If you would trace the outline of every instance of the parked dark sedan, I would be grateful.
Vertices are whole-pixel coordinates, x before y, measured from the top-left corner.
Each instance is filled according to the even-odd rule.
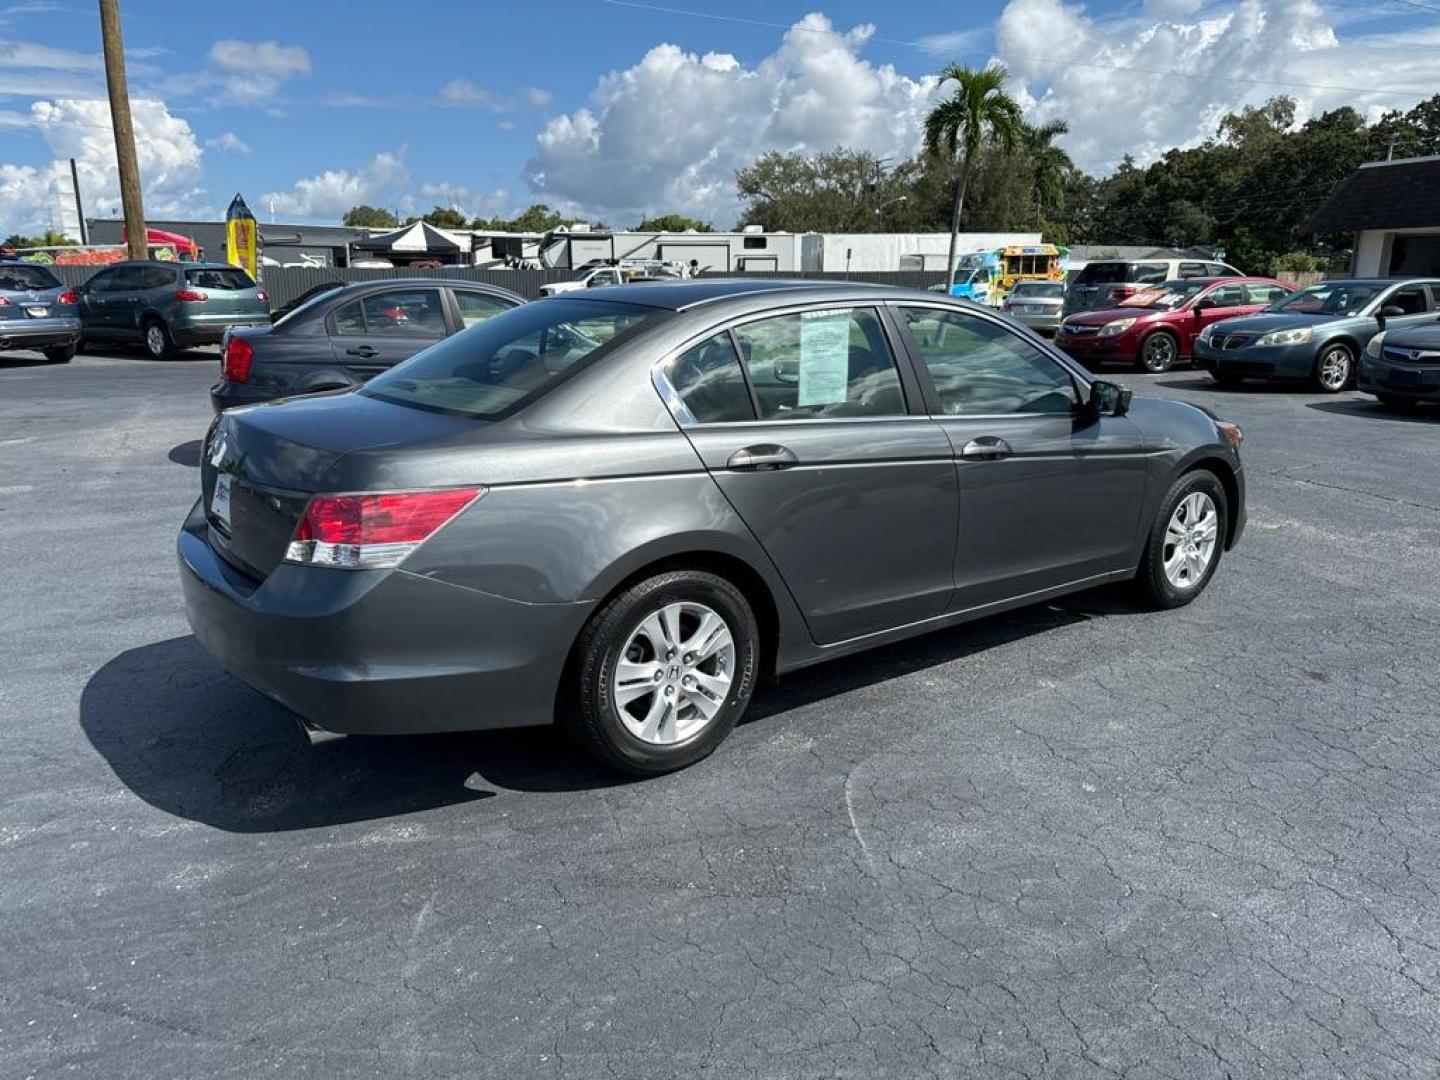
[[[1260,313],[1215,323],[1202,330],[1194,346],[1195,361],[1222,384],[1235,384],[1248,377],[1275,380],[1308,380],[1313,388],[1333,394],[1349,388],[1355,380],[1357,360],[1375,334],[1385,329],[1399,329],[1434,321],[1440,311],[1440,279],[1333,279],[1314,284],[1274,303]]]
[[[22,261],[0,261],[0,351],[33,349],[42,351],[48,361],[59,363],[69,361],[74,355],[81,334],[76,292],[66,287],[45,266]]]
[[[226,337],[222,350],[221,380],[210,389],[214,410],[313,392],[355,387],[446,337],[525,302],[522,296],[497,286],[449,278],[392,278],[321,290],[273,324],[235,330]]]
[[[78,289],[83,337],[86,343],[134,343],[143,345],[153,359],[166,359],[178,349],[221,342],[227,330],[242,326],[269,325],[268,299],[244,270],[228,264],[166,261],[124,261],[100,270]]]
[[[1440,323],[1383,331],[1372,338],[1360,360],[1357,389],[1375,396],[1382,404],[1395,409],[1405,409],[1423,402],[1440,403]]]
[[[1239,429],[1180,401],[1138,399],[1089,373],[1002,316],[944,296],[864,285],[718,279],[591,290],[523,305],[437,344],[351,393],[321,394],[228,411],[216,419],[202,446],[201,495],[179,533],[178,550],[188,618],[199,641],[236,675],[296,711],[314,739],[337,733],[404,733],[560,723],[606,763],[638,775],[683,767],[710,753],[745,711],[757,679],[1103,583],[1130,581],[1157,607],[1186,605],[1203,590],[1244,525],[1245,505]]]

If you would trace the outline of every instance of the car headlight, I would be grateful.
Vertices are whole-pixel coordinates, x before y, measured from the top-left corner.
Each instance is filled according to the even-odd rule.
[[[1313,329],[1305,327],[1271,332],[1260,337],[1254,344],[1261,347],[1266,346],[1282,346],[1303,344],[1309,342],[1313,339]]]
[[[1098,334],[1101,337],[1116,336],[1123,333],[1136,323],[1136,317],[1117,319],[1103,325]]]
[[[1366,347],[1365,351],[1365,355],[1372,358],[1380,358],[1381,352],[1386,332],[1382,331],[1371,338]]]
[[[1209,342],[1215,329],[1216,323],[1209,323],[1201,329],[1198,335],[1197,340],[1201,342]]]

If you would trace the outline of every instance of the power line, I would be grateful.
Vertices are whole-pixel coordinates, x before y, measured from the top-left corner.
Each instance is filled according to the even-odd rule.
[[[1440,14],[1440,7],[1437,7],[1417,2],[1417,0],[1396,0],[1394,1],[1424,11]]]
[[[1022,52],[1013,54],[1018,58],[1063,64],[1067,66],[1126,73],[1179,78],[1202,82],[1284,87],[1302,89],[1423,99],[1431,95],[1421,91],[1298,82],[1289,80],[1208,77],[1199,72],[1140,68],[1127,65],[1089,62],[1034,53]],[[600,0],[608,5],[689,17],[790,31],[795,30],[819,34],[832,34],[836,31],[736,16],[677,8],[635,0]],[[930,51],[923,39],[909,40],[870,37],[871,41]],[[987,50],[963,49],[954,51],[959,56],[990,56]],[[1399,1],[1440,13],[1440,8],[1427,8],[1413,0]]]

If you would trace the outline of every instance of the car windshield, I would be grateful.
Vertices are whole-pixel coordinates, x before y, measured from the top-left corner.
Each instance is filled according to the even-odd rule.
[[[1365,308],[1381,291],[1383,285],[1360,282],[1321,282],[1294,293],[1271,304],[1266,310],[1272,312],[1282,312],[1288,314],[1322,314],[1340,316],[1354,316]]]
[[[1017,284],[1012,292],[1012,297],[1027,300],[1062,299],[1065,287],[1059,283],[1048,283],[1038,282]]]
[[[60,287],[60,283],[48,270],[38,266],[0,265],[0,291],[30,291],[45,290]]]
[[[644,323],[659,320],[665,312],[639,305],[581,300],[546,299],[518,307],[477,324],[421,352],[368,382],[359,393],[402,404],[483,418],[497,418],[541,396],[564,379],[577,364],[607,348],[616,339]]]
[[[1205,282],[1181,280],[1173,280],[1145,289],[1120,303],[1124,307],[1138,307],[1156,310],[1173,310],[1180,307],[1208,287]]]

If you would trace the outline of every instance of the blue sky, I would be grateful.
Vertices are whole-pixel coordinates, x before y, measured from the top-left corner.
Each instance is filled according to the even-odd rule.
[[[924,111],[941,92],[930,75],[949,58],[979,64],[996,55],[1012,67],[1015,91],[1034,118],[1068,120],[1067,148],[1083,167],[1103,172],[1127,152],[1144,159],[1208,135],[1223,112],[1285,90],[1300,98],[1301,115],[1349,102],[1373,114],[1390,105],[1406,107],[1440,86],[1440,15],[1406,3],[1326,7],[1313,0],[1256,0],[1211,4],[1190,0],[1068,4],[1061,0],[995,0],[974,4],[763,0],[533,0],[428,0],[411,4],[301,0],[221,5],[121,0],[144,176],[152,216],[213,214],[239,189],[263,217],[273,197],[280,219],[336,220],[344,207],[360,200],[416,211],[451,202],[471,213],[507,213],[537,199],[621,224],[639,214],[681,209],[727,223],[735,214],[732,171],[768,148],[817,150],[845,142],[896,158],[914,151]],[[48,223],[50,160],[76,155],[93,212],[115,203],[95,5],[89,0],[0,0],[0,233]]]

